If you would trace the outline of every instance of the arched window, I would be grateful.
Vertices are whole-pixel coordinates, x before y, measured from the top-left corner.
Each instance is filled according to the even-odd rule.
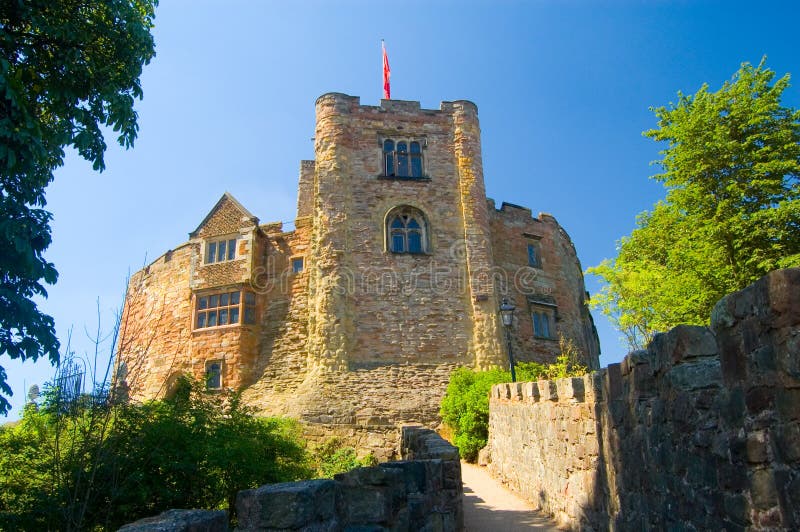
[[[402,253],[419,254],[428,252],[427,224],[421,211],[410,207],[398,207],[390,212],[387,218],[387,249],[394,253]]]
[[[422,146],[419,141],[413,141],[385,139],[383,143],[384,165],[384,175],[391,177],[422,178],[423,174]]]

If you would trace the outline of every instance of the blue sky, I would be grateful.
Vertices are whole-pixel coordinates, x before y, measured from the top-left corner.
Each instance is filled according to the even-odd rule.
[[[314,99],[333,90],[359,96],[363,104],[377,104],[381,96],[381,38],[385,39],[392,70],[392,96],[437,109],[441,100],[469,99],[478,105],[482,130],[484,172],[487,194],[498,202],[510,202],[553,214],[572,236],[584,269],[614,255],[616,241],[633,229],[636,215],[663,196],[662,186],[650,179],[660,146],[640,133],[656,125],[650,107],[675,102],[677,90],[693,94],[705,81],[715,90],[745,62],[757,63],[764,54],[779,76],[791,71],[796,77],[783,103],[800,107],[800,59],[796,35],[800,6],[797,2],[667,1],[488,1],[320,2],[170,0],[158,7],[155,32],[157,56],[143,73],[144,100],[137,103],[141,133],[133,149],[126,151],[110,143],[106,171],[100,175],[72,152],[47,191],[48,209],[54,214],[53,243],[46,255],[61,274],[41,307],[54,317],[63,344],[72,330],[71,348],[92,360],[98,315],[105,335],[112,329],[114,310],[120,308],[126,274],[184,241],[226,189],[263,221],[293,221],[300,159],[313,159]],[[12,417],[17,417],[27,387],[51,378],[53,370],[46,362],[19,364],[2,357],[14,392]],[[620,360],[627,351],[605,319],[594,313],[601,339],[602,365]],[[600,286],[589,277],[586,285],[593,294]],[[106,340],[100,347],[102,356],[110,348]]]

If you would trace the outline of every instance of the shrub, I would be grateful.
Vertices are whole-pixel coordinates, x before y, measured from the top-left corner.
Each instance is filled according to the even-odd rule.
[[[332,478],[335,474],[346,472],[356,468],[361,467],[376,465],[377,461],[373,455],[369,454],[364,457],[359,459],[354,448],[343,445],[342,440],[334,437],[315,447],[312,453],[316,467],[318,477],[323,478]]]
[[[477,371],[467,368],[459,368],[452,373],[444,396],[441,403],[440,412],[444,423],[453,436],[452,441],[459,449],[461,457],[468,462],[475,462],[479,451],[485,446],[488,440],[489,394],[491,387],[495,384],[511,381],[510,371],[496,368],[484,371]],[[560,335],[559,342],[561,352],[554,363],[548,365],[532,362],[520,363],[516,366],[517,380],[521,382],[577,376],[587,373],[587,367],[577,364],[579,352],[573,341]]]
[[[181,379],[172,398],[143,404],[122,404],[110,405],[95,401],[82,401],[73,408],[28,408],[18,426],[0,429],[0,530],[56,530],[117,529],[120,525],[173,508],[223,508],[234,518],[236,492],[266,483],[296,480],[313,476],[296,421],[253,417],[235,395],[226,399],[203,391],[202,385]]]

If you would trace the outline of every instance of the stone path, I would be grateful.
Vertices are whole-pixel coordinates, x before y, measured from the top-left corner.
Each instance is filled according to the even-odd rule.
[[[543,531],[554,531],[559,530],[553,521],[534,510],[531,505],[504,487],[496,480],[490,476],[486,468],[462,462],[461,464],[464,489],[464,523],[466,532],[508,532],[538,530]]]

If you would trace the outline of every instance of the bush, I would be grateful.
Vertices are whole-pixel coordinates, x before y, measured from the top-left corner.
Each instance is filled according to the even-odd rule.
[[[18,426],[0,429],[0,530],[54,530],[115,529],[123,524],[173,508],[228,509],[230,517],[234,518],[236,492],[266,483],[296,480],[313,476],[296,422],[280,419],[253,417],[235,396],[224,401],[220,396],[208,394],[197,383],[181,380],[172,399],[136,405],[109,405],[94,401],[85,401],[66,411],[62,408],[28,408]]]
[[[313,449],[313,458],[316,465],[318,478],[333,478],[335,474],[346,472],[356,468],[376,465],[377,461],[373,455],[369,454],[363,458],[359,459],[354,448],[343,445],[342,439],[336,438],[331,438]]]
[[[468,462],[475,462],[479,451],[486,445],[488,440],[489,394],[491,387],[495,384],[511,381],[510,371],[496,368],[484,371],[477,371],[467,368],[459,368],[452,373],[444,396],[441,403],[440,414],[446,427],[452,434],[452,443],[459,448],[460,456]],[[577,364],[579,352],[573,341],[560,336],[559,341],[561,352],[554,363],[547,365],[533,362],[519,363],[516,367],[517,380],[521,382],[577,376],[587,373],[587,367]]]

